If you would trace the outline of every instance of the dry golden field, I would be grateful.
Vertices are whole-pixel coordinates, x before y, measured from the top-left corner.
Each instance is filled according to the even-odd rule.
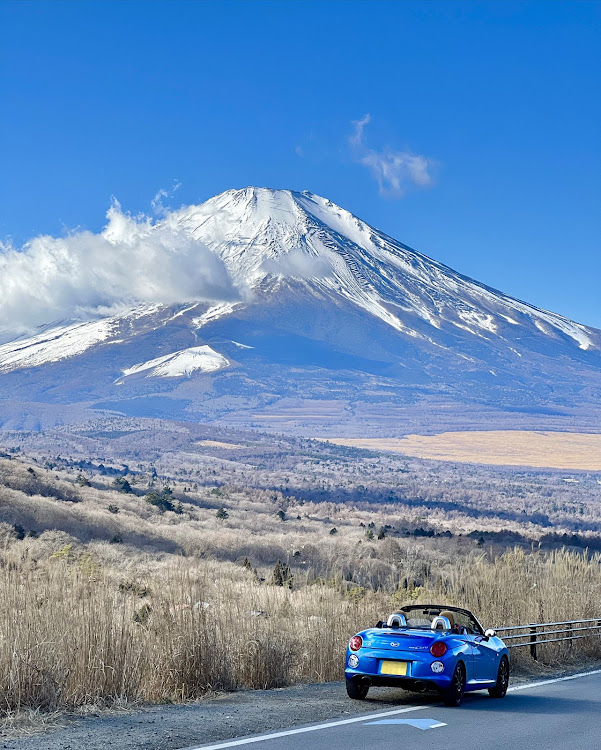
[[[391,451],[421,458],[465,463],[564,469],[569,470],[601,471],[601,434],[518,431],[470,431],[466,432],[447,432],[432,436],[410,435],[400,439],[388,438],[355,439],[351,438],[330,438],[329,442],[351,447]]]
[[[228,443],[220,441],[210,440],[202,440],[197,443],[200,446],[211,448],[215,448],[227,450],[236,450],[241,448],[242,446],[232,443]]]

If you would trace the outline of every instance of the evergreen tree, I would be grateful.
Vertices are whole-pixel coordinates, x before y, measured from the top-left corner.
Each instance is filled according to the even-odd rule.
[[[293,584],[293,577],[289,565],[278,560],[274,568],[271,581],[272,585],[287,587],[292,590]]]
[[[153,490],[145,496],[145,501],[148,503],[158,508],[161,512],[172,511],[177,511],[172,501],[172,491],[167,487],[160,492]]]

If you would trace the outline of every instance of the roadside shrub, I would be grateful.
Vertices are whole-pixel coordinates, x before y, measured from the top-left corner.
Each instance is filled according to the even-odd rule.
[[[130,593],[139,598],[143,598],[147,596],[151,593],[150,589],[146,586],[134,580],[128,580],[120,583],[118,589],[121,593],[125,594]]]

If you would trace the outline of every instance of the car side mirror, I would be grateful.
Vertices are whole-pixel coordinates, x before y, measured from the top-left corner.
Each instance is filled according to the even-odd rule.
[[[492,638],[496,636],[496,632],[494,629],[490,629],[490,628],[485,630],[485,638]]]

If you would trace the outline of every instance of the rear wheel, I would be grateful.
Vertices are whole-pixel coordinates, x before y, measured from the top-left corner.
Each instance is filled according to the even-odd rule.
[[[365,684],[356,682],[352,680],[346,679],[346,688],[347,694],[351,699],[358,700],[364,700],[368,694],[369,686]]]
[[[461,705],[463,698],[465,686],[465,669],[463,664],[459,661],[454,671],[449,688],[442,693],[444,703],[448,706],[457,707]]]
[[[503,656],[499,665],[497,679],[495,686],[488,691],[490,696],[494,698],[504,698],[507,692],[509,683],[509,663],[506,657]]]

